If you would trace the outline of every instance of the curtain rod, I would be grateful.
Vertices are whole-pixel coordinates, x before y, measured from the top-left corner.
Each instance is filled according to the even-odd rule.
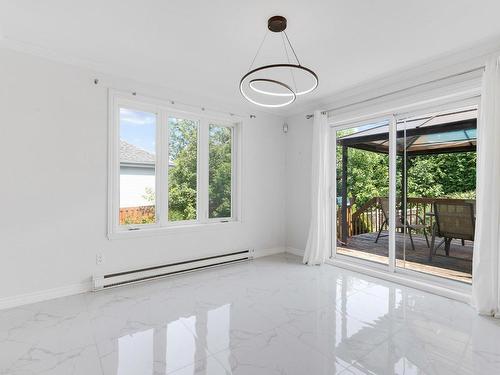
[[[430,84],[453,78],[457,77],[478,71],[484,70],[486,65],[481,65],[481,66],[457,73],[435,79],[417,84],[390,92],[373,97],[362,100],[357,102],[351,103],[330,109],[325,112],[331,112],[351,107],[357,105],[362,104],[376,100],[382,98],[403,92]],[[306,115],[306,119],[314,118],[314,113]]]
[[[476,98],[480,97],[480,91],[476,88],[467,90],[443,96],[417,102],[397,107],[387,109],[366,115],[363,115],[330,123],[331,126],[343,126],[349,124],[370,120],[377,118],[387,117],[390,113],[392,115],[396,114],[401,115],[414,111],[415,108],[432,105],[436,103],[445,101],[448,103],[452,103],[464,100]]]
[[[121,89],[117,89],[111,86],[104,86],[109,89],[117,92],[123,94],[145,99],[150,99],[158,102],[167,104],[168,103],[173,106],[177,104],[183,107],[186,107],[198,110],[210,112],[216,114],[220,114],[225,116],[241,118],[242,119],[248,116],[251,119],[255,119],[256,115],[251,113],[244,115],[232,112],[228,112],[206,107],[201,105],[201,106],[185,103],[176,100],[165,98],[144,94],[139,93],[135,90],[133,91]],[[96,85],[100,84],[100,78],[94,78],[92,82]]]

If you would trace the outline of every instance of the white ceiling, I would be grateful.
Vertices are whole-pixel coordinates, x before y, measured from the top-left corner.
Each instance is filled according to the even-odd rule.
[[[321,1],[289,0],[197,0],[92,0],[78,1],[56,0],[0,0],[0,31],[7,40],[22,42],[94,63],[116,73],[169,88],[219,98],[227,103],[244,103],[238,91],[238,80],[247,70],[266,29],[267,18],[278,13],[288,18],[288,34],[303,64],[317,71],[321,84],[316,92],[298,100],[291,107],[310,103],[357,84],[445,53],[469,46],[480,40],[500,34],[500,0],[325,0]],[[261,62],[276,57],[272,39],[270,47],[264,50]]]

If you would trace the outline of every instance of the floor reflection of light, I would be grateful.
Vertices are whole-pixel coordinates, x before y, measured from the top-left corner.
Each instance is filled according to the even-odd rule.
[[[230,304],[226,304],[215,309],[208,311],[207,318],[207,344],[209,349],[211,348],[217,351],[220,349],[224,349],[229,348],[230,342],[230,330],[231,324],[230,320],[231,306]],[[222,362],[222,363],[226,368],[230,368],[229,363],[229,350],[226,356],[220,356],[219,358]]]
[[[403,292],[401,289],[397,288],[395,291],[395,303],[394,308],[397,309],[403,306]]]
[[[385,316],[389,314],[389,309],[390,301],[397,304],[401,303],[401,295],[391,296],[391,288],[373,284],[367,284],[363,291],[357,291],[352,294],[348,294],[348,290],[352,288],[352,279],[348,280],[344,279],[340,284],[342,288],[337,290],[337,294],[340,299],[338,304],[336,316],[335,341],[335,346],[339,346],[343,341],[348,339],[365,329],[376,326],[379,321]],[[368,298],[366,297],[371,297],[372,302],[368,307],[366,302]]]
[[[363,292],[359,292],[354,294],[347,299],[345,313],[366,323],[374,324],[381,318],[389,313],[389,308],[388,304],[389,298],[389,288],[378,288],[376,296],[371,297],[371,302],[368,307],[366,303],[368,295]],[[368,297],[370,297],[369,293]]]
[[[153,338],[154,330],[148,330],[121,337],[118,342],[119,349],[118,356],[118,367],[117,374],[120,375],[153,374]]]
[[[191,332],[179,321],[175,321],[167,324],[166,365],[166,372],[169,373],[169,372],[192,363],[195,361],[196,347],[195,338]],[[186,320],[186,323],[190,328],[194,328],[196,325],[196,317],[193,316]]]
[[[394,374],[416,375],[421,374],[423,373],[421,369],[408,360],[408,359],[404,357],[399,359],[399,361],[394,364]]]

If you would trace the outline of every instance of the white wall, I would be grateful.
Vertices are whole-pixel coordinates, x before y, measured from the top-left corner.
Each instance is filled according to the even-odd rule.
[[[281,132],[282,118],[259,114],[255,120],[245,120],[243,137],[243,224],[204,230],[197,233],[178,233],[157,237],[111,240],[106,239],[107,190],[107,85],[120,89],[132,88],[152,96],[169,98],[162,89],[143,86],[119,78],[103,77],[97,86],[92,82],[96,74],[91,71],[0,48],[0,155],[4,168],[4,177],[0,184],[1,209],[0,218],[0,299],[88,282],[94,272],[108,272],[185,259],[241,248],[267,249],[285,246],[285,136]],[[105,264],[96,267],[95,260],[97,252],[104,252]],[[192,97],[193,104],[199,103],[199,98]],[[189,97],[184,97],[183,102],[189,102]]]
[[[312,142],[312,119],[307,120],[304,113],[287,119],[288,129],[286,147],[286,184],[287,188],[286,205],[286,246],[290,248],[302,251],[305,249],[309,229],[310,211],[311,174],[312,152],[311,148]]]

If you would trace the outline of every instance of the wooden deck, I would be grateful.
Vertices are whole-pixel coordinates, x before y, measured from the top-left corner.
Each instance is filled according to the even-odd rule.
[[[423,236],[417,235],[413,235],[415,250],[413,252],[408,235],[406,241],[406,245],[405,257],[403,255],[403,234],[397,232],[396,237],[396,259],[397,267],[400,267],[459,281],[469,283],[472,281],[472,264],[473,242],[469,241],[465,241],[464,247],[459,240],[452,240],[450,251],[450,256],[445,256],[444,250],[444,246],[441,246],[433,257],[432,261],[429,261],[429,249]],[[388,248],[388,236],[382,237],[375,244],[376,233],[367,233],[350,237],[347,244],[342,245],[338,242],[337,247],[338,253],[381,263],[387,264]],[[437,238],[436,243],[442,242],[440,238]]]

